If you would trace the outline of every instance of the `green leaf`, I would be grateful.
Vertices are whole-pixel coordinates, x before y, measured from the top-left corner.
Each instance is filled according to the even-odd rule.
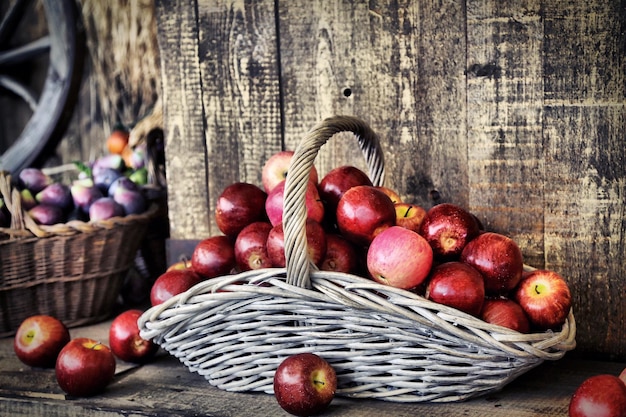
[[[80,161],[73,161],[74,164],[79,171],[84,173],[89,177],[93,176],[92,175],[92,171],[90,167],[84,163]]]

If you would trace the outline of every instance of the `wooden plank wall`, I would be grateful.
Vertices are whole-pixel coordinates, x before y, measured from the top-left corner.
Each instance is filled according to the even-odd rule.
[[[626,83],[625,77],[626,11],[620,0],[577,2],[530,0],[521,2],[407,1],[294,1],[156,0],[162,61],[171,239],[200,239],[218,232],[213,219],[214,201],[224,187],[237,180],[259,183],[262,163],[278,149],[294,149],[303,135],[321,119],[334,114],[350,114],[363,118],[381,135],[386,161],[386,185],[397,189],[405,199],[427,207],[446,201],[464,205],[478,215],[488,229],[510,235],[521,245],[528,264],[555,269],[567,277],[573,289],[580,352],[611,359],[626,359],[624,288],[626,273],[625,181]],[[321,149],[315,164],[322,174],[344,163],[361,164],[362,159],[350,135],[339,135]]]

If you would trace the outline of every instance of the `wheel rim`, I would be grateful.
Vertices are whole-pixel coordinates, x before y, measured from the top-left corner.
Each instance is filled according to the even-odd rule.
[[[41,0],[48,29],[47,35],[19,46],[8,46],[11,39],[29,7],[33,7],[33,0],[17,0],[10,8],[0,24],[0,90],[0,94],[7,92],[18,96],[31,107],[32,115],[17,138],[0,157],[0,169],[15,173],[26,167],[39,164],[40,159],[55,148],[67,126],[79,88],[82,71],[84,40],[77,9],[72,0]],[[27,68],[29,63],[45,54],[49,55],[46,79],[38,96],[18,81],[4,74],[3,69],[21,67]]]

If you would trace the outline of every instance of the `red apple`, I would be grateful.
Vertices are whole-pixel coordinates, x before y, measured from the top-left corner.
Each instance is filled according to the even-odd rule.
[[[394,204],[396,215],[396,225],[400,226],[419,233],[421,225],[426,215],[426,210],[418,205],[400,202]]]
[[[477,236],[479,232],[479,227],[473,215],[462,207],[448,203],[443,203],[434,206],[428,210],[421,224],[419,233],[427,240],[433,249],[435,258],[445,261],[448,260],[457,260],[466,244]]]
[[[116,367],[115,357],[109,347],[99,342],[89,338],[75,338],[65,345],[58,356],[55,369],[57,382],[63,391],[72,396],[81,397],[91,396],[101,392],[112,382]]]
[[[274,187],[286,179],[288,171],[294,152],[290,150],[283,150],[274,154],[267,160],[262,169],[262,182],[265,192],[269,194]],[[312,166],[309,178],[314,184],[318,184],[318,174],[315,166]]]
[[[282,222],[283,211],[285,180],[275,186],[270,193],[269,193],[265,203],[265,209],[270,222],[274,226]],[[319,195],[317,187],[315,183],[309,181],[307,184],[307,188],[305,194],[305,203],[307,210],[307,217],[321,223],[324,219],[325,207]]]
[[[505,295],[515,288],[521,279],[523,268],[523,260],[521,251],[518,245],[509,237],[493,232],[486,232],[479,235],[467,243],[461,253],[460,260],[477,269],[483,276],[485,284],[485,290],[488,295]]]
[[[267,239],[272,226],[269,222],[254,222],[243,229],[238,235],[234,244],[235,257],[238,268],[242,271],[252,270],[272,267],[272,263],[267,250]]]
[[[570,400],[568,411],[570,417],[621,417],[626,416],[626,386],[620,378],[609,374],[599,374],[590,377],[583,381],[575,391]]]
[[[315,265],[320,266],[326,252],[326,233],[323,227],[317,222],[311,219],[307,219],[305,225],[306,230],[307,248],[308,257]],[[284,247],[284,231],[282,223],[278,223],[270,231],[267,238],[267,252],[272,262],[272,266],[277,267],[285,267],[286,263]]]
[[[402,201],[400,195],[394,190],[388,187],[384,186],[378,186],[374,187],[376,188],[384,193],[391,199],[394,204],[401,203],[402,203]]]
[[[341,234],[347,239],[358,245],[367,246],[379,233],[388,228],[395,225],[396,217],[395,207],[387,195],[372,186],[355,186],[346,191],[338,202],[336,213],[337,225]]]
[[[554,271],[538,269],[531,272],[524,277],[517,287],[514,293],[514,298],[520,305],[528,317],[532,325],[540,329],[553,329],[562,325],[567,317],[571,307],[571,294],[567,283],[564,278]]]
[[[143,339],[139,333],[139,328],[137,322],[143,311],[136,309],[131,309],[123,312],[116,316],[111,323],[109,330],[109,342],[111,351],[119,358],[127,362],[138,363],[145,363],[151,360],[159,349],[158,345],[151,341]]]
[[[432,266],[433,258],[432,250],[424,238],[417,233],[399,226],[391,226],[380,233],[373,239],[367,252],[367,268],[372,278],[380,283],[403,289],[410,289],[419,285],[427,278]]]
[[[203,278],[190,268],[186,269],[176,269],[164,272],[156,279],[151,288],[150,297],[151,305],[154,306],[160,304],[174,296],[187,290],[203,280]]]
[[[332,233],[328,233],[326,236],[326,253],[320,265],[320,270],[350,273],[354,273],[357,271],[359,264],[359,250],[350,242],[338,234]]]
[[[481,311],[485,297],[485,292],[483,279],[481,275],[477,270],[466,264],[456,261],[451,261],[439,265],[433,268],[425,292],[425,297],[435,302],[455,308],[459,310],[475,316],[479,315]]]
[[[320,182],[318,187],[320,196],[326,205],[327,212],[332,216],[335,212],[339,201],[343,194],[349,189],[358,185],[366,185],[373,186],[372,182],[366,173],[358,168],[349,165],[345,165],[333,169],[324,176]]]
[[[70,334],[65,324],[56,318],[48,315],[34,315],[25,319],[19,326],[14,339],[14,351],[18,358],[25,364],[34,367],[50,368],[54,367],[58,355],[61,350],[70,340]]]
[[[223,275],[229,274],[236,264],[234,246],[231,240],[227,236],[221,235],[216,235],[202,240],[195,246],[191,259],[191,266],[194,271],[204,279],[208,279]]]
[[[484,321],[488,323],[505,327],[523,333],[528,333],[530,329],[529,320],[519,304],[512,299],[504,298],[487,298],[484,302],[480,317]]]
[[[174,270],[179,269],[184,269],[191,268],[191,260],[184,259],[173,263],[167,267],[166,271]]]
[[[290,356],[280,363],[275,373],[273,384],[275,397],[279,405],[287,412],[296,416],[308,416],[317,414],[327,408],[334,398],[337,386],[336,372],[328,362],[316,354],[310,353],[301,353]]]
[[[265,202],[267,195],[264,191],[255,185],[244,182],[236,182],[226,187],[219,196],[216,203],[215,216],[216,223],[221,232],[228,236],[235,236],[247,225],[257,221],[262,221],[266,219],[265,208]]]

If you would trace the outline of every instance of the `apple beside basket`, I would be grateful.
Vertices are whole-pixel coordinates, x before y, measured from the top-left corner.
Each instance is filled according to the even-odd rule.
[[[401,402],[454,402],[499,390],[517,377],[546,360],[558,360],[575,347],[575,321],[571,311],[561,330],[526,334],[489,324],[475,317],[426,299],[411,292],[383,285],[355,275],[317,270],[307,259],[305,228],[306,215],[305,193],[308,176],[319,148],[337,133],[346,131],[354,134],[364,155],[374,185],[382,185],[384,174],[383,157],[377,135],[360,119],[348,116],[336,116],[324,120],[308,133],[295,151],[286,184],[284,212],[286,267],[256,270],[216,278],[203,282],[163,303],[148,310],[138,319],[142,337],[153,340],[187,367],[205,377],[211,385],[227,391],[256,391],[273,393],[273,375],[279,364],[288,356],[303,352],[317,353],[334,366],[338,379],[337,395],[355,398],[371,398]]]

